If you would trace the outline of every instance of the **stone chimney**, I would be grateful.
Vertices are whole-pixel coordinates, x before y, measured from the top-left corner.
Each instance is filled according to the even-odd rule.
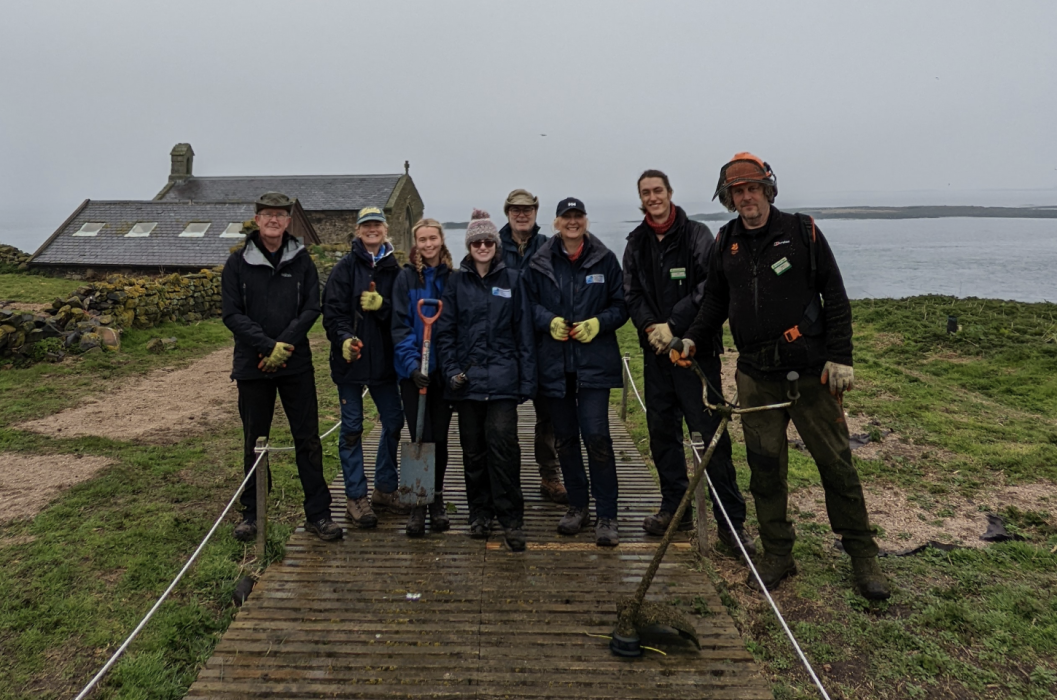
[[[194,151],[189,143],[179,143],[174,146],[171,152],[171,172],[169,178],[170,182],[184,181],[193,176],[193,163]]]

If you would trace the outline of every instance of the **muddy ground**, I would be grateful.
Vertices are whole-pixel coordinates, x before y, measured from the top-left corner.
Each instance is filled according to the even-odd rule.
[[[96,456],[70,455],[31,455],[16,453],[0,453],[0,522],[33,517],[64,489],[88,479],[114,462],[110,459]]]

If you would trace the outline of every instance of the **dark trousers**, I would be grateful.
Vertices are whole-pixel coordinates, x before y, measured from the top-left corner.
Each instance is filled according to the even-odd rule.
[[[434,372],[431,376],[425,400],[426,406],[422,442],[435,444],[435,491],[438,495],[443,492],[444,479],[449,459],[448,434],[453,411],[450,402],[444,399],[444,383],[440,372]],[[400,391],[408,428],[412,441],[417,440],[417,418],[420,395],[419,390],[412,380],[400,380]]]
[[[689,484],[683,441],[683,419],[691,432],[699,432],[707,445],[721,422],[720,416],[705,410],[702,383],[692,369],[673,366],[666,353],[660,356],[645,351],[644,356],[645,399],[651,452],[659,477],[662,496],[661,509],[674,514]],[[737,484],[729,434],[725,431],[705,469],[734,526],[742,528],[746,516],[745,503]],[[721,363],[718,357],[700,358],[699,363],[715,390],[721,390]],[[718,506],[714,501],[713,512],[719,527],[726,526]],[[723,397],[709,389],[709,401],[714,403]]]
[[[460,442],[463,452],[464,471],[470,523],[479,518],[488,521],[494,516],[504,528],[522,527],[524,504],[520,481],[520,449],[517,434],[517,404],[515,400],[480,401],[466,400],[457,403]]]
[[[281,400],[293,437],[298,474],[304,491],[304,512],[309,521],[330,516],[331,496],[324,479],[322,464],[322,448],[319,436],[318,407],[314,371],[307,371],[296,374],[265,379],[238,381],[238,405],[244,433],[244,473],[248,473],[257,459],[254,449],[257,437],[269,437],[277,392]],[[240,498],[245,517],[252,519],[256,517],[256,478],[251,478]],[[271,476],[269,472],[269,489],[271,485]]]
[[[767,553],[783,556],[791,553],[796,535],[787,513],[788,497],[787,474],[788,452],[787,428],[791,419],[818,467],[824,490],[827,510],[832,530],[841,537],[845,549],[852,557],[874,557],[879,552],[869,522],[860,480],[852,461],[848,430],[842,407],[816,377],[804,376],[799,383],[800,399],[791,407],[742,415],[748,462],[752,473],[750,487],[755,500],[761,540]],[[740,402],[743,407],[759,406],[787,401],[787,381],[759,381],[738,371],[737,380]]]
[[[577,389],[576,374],[566,374],[566,392],[564,398],[547,398],[554,426],[555,444],[571,506],[582,509],[588,506],[588,476],[585,470],[580,443],[581,435],[587,450],[590,475],[590,494],[594,498],[597,518],[617,518],[618,485],[614,451],[609,429],[609,389]]]
[[[537,397],[533,402],[536,420],[534,431],[534,457],[539,469],[541,479],[550,480],[559,478],[559,460],[556,450],[554,428],[548,400],[543,397]]]

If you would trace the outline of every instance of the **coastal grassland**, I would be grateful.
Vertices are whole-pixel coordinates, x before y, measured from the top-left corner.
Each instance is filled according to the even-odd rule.
[[[0,275],[0,300],[14,301],[25,303],[49,303],[57,297],[67,297],[84,283],[72,280],[19,273],[5,273]]]
[[[869,418],[875,439],[890,430],[899,449],[855,462],[866,485],[901,494],[928,514],[918,516],[941,528],[957,502],[1004,516],[1009,530],[1025,539],[947,552],[930,548],[916,555],[882,558],[882,568],[893,583],[894,596],[884,603],[870,603],[853,593],[849,559],[837,550],[824,511],[790,510],[799,537],[794,551],[800,572],[775,591],[776,601],[833,698],[1001,698],[1042,699],[1057,696],[1057,451],[1057,305],[929,296],[897,300],[854,301],[856,389],[844,398],[848,415]],[[716,549],[700,565],[719,590],[753,654],[763,666],[778,700],[819,697],[766,602],[744,585],[746,571],[729,552]],[[790,448],[791,495],[819,484],[817,471],[807,454]],[[1046,507],[1027,510],[996,500],[1000,486],[1040,488]],[[748,471],[740,441],[735,440],[735,463],[747,497]],[[642,357],[632,332],[627,327],[619,333],[623,350]],[[628,421],[638,441],[645,437],[644,418],[636,407]],[[896,533],[881,533],[883,549],[902,550]],[[956,316],[959,331],[947,333],[947,316]],[[754,508],[749,497],[749,530],[755,532]],[[641,390],[641,363],[631,365]]]
[[[72,358],[60,364],[0,371],[0,449],[27,453],[101,455],[116,462],[97,476],[66,491],[35,518],[0,525],[0,698],[70,698],[95,674],[162,593],[211,526],[241,481],[241,430],[236,421],[214,426],[206,434],[163,446],[128,443],[94,437],[58,440],[10,428],[17,421],[48,415],[114,384],[163,366],[184,365],[216,349],[231,345],[230,334],[217,319],[190,326],[170,324],[151,330],[126,332],[120,353]],[[197,562],[100,687],[98,698],[181,698],[235,613],[231,595],[239,578],[257,573],[264,563],[254,560],[253,548],[233,540],[234,514],[221,526]],[[303,522],[302,497],[293,454],[272,454],[273,490],[269,505],[269,562],[282,558],[288,535]],[[324,355],[317,349],[315,360],[322,428],[330,427],[337,414],[337,403]],[[339,470],[335,434],[324,441],[324,475],[331,480]],[[177,348],[157,357],[143,347],[151,337],[178,337]],[[270,437],[274,445],[292,444],[280,407]],[[317,345],[323,338],[318,324],[311,336]]]

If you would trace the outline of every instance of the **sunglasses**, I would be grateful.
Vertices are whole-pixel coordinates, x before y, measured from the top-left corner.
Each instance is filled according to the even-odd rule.
[[[477,240],[470,243],[470,246],[474,248],[481,248],[479,247],[491,248],[495,246],[495,241],[490,239],[483,239],[481,240]]]

